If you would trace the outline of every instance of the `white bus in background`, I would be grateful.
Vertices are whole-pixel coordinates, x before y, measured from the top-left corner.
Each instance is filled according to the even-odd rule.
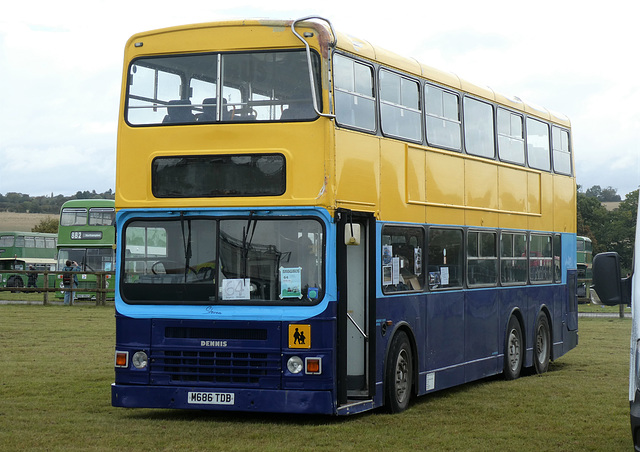
[[[640,452],[640,281],[632,276],[640,272],[640,219],[640,210],[639,212],[636,227],[632,273],[623,278],[621,274],[619,254],[612,252],[597,254],[593,261],[593,286],[602,303],[608,305],[631,304],[632,320],[630,355],[630,367],[629,390],[631,431],[635,450]]]

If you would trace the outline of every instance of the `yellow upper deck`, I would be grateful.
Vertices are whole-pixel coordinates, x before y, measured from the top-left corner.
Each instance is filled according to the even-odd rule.
[[[339,207],[375,212],[378,218],[389,221],[428,222],[575,232],[575,178],[465,154],[385,137],[379,130],[369,133],[337,126],[335,120],[324,118],[303,122],[249,122],[141,127],[125,122],[129,66],[133,59],[166,55],[256,51],[271,49],[304,49],[304,45],[291,31],[291,21],[245,20],[179,26],[136,34],[126,43],[118,139],[116,208],[145,207],[149,208],[283,206],[320,205],[332,211]],[[154,158],[163,156],[260,154],[277,153],[286,157],[286,192],[281,196],[240,197],[155,198],[152,191],[151,164]],[[566,117],[470,83],[458,77],[374,46],[368,42],[337,32],[336,51],[423,81],[428,81],[464,95],[469,95],[566,129],[571,127]],[[313,33],[305,39],[320,58],[321,105],[324,113],[333,113],[333,96],[329,82],[333,35],[327,23],[314,21],[295,26],[298,33]]]

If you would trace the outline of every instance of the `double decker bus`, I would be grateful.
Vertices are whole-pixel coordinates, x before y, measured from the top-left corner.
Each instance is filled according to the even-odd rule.
[[[55,263],[57,235],[53,233],[41,233],[17,231],[0,231],[0,284],[4,287],[13,287],[17,288],[28,287],[28,273],[16,273],[12,270],[33,270],[39,272],[55,270]],[[38,276],[36,283],[37,287],[43,287],[44,283],[42,276]],[[49,284],[50,288],[55,283],[55,279],[52,275]]]
[[[545,373],[550,363],[578,344],[576,284],[576,194],[569,119],[492,91],[336,31],[326,19],[309,17],[295,21],[234,21],[183,26],[135,34],[126,45],[118,134],[116,188],[117,230],[115,383],[111,387],[113,406],[348,415],[384,406],[393,413],[406,409],[412,398],[500,373],[509,379],[519,378],[524,367]]]
[[[591,299],[591,295],[590,288],[592,280],[592,273],[593,251],[592,242],[590,238],[582,236],[577,236],[576,252],[577,256],[577,290],[578,300],[584,302],[589,302]]]
[[[88,272],[77,274],[78,284],[78,291],[75,296],[80,299],[87,299],[95,297],[96,277],[92,272],[110,272],[115,270],[115,201],[107,199],[75,199],[65,202],[61,208],[57,242],[57,261],[58,271],[62,271],[68,261],[77,262],[81,272]],[[58,274],[59,287],[63,289],[62,274]],[[55,294],[59,298],[64,297],[64,291],[60,291]]]

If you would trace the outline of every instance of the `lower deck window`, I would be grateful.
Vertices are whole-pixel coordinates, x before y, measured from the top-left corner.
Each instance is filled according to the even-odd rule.
[[[424,241],[424,230],[419,227],[388,226],[383,229],[382,238],[382,271],[383,289],[384,293],[415,291],[422,291],[424,284],[423,257]]]
[[[552,282],[554,277],[552,250],[552,236],[532,234],[530,238],[529,272],[531,282],[535,283],[548,282]]]
[[[429,289],[439,289],[458,288],[462,287],[463,275],[463,235],[462,230],[454,229],[445,229],[431,228],[429,232],[428,255]]]
[[[467,277],[469,286],[479,286],[494,285],[497,283],[498,269],[498,262],[496,246],[496,232],[481,232],[469,231],[467,238]]]
[[[501,236],[500,249],[501,247],[501,282],[504,284],[523,284],[527,282],[527,238],[525,233],[505,233],[503,232]]]
[[[121,282],[123,298],[130,303],[200,304],[217,303],[306,303],[319,301],[323,297],[324,277],[324,232],[321,222],[311,219],[256,219],[251,217],[228,219],[213,219],[180,217],[171,219],[137,220],[126,224],[124,230],[124,252]]]

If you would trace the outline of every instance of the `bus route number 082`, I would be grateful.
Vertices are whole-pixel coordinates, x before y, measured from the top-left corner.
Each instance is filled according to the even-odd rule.
[[[226,393],[204,392],[188,392],[188,403],[193,404],[203,404],[226,405],[234,405],[234,393]]]

